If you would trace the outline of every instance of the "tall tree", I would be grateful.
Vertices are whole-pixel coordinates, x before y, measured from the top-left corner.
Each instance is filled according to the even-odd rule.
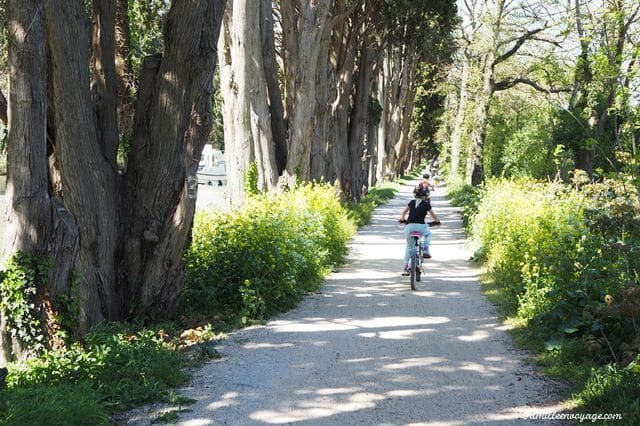
[[[225,0],[173,1],[166,19],[163,51],[145,59],[140,78],[131,150],[124,175],[120,175],[114,161],[117,148],[117,96],[115,29],[116,13],[115,0],[97,0],[93,1],[94,26],[93,43],[89,43],[85,2],[81,0],[62,1],[12,1],[12,23],[16,29],[10,51],[15,57],[15,81],[9,92],[9,121],[9,152],[33,154],[12,158],[8,184],[11,194],[8,200],[9,219],[20,218],[19,227],[8,227],[3,252],[5,257],[20,251],[30,251],[45,259],[55,259],[55,267],[50,270],[33,309],[42,312],[47,305],[59,310],[65,302],[58,295],[72,295],[72,280],[77,284],[79,308],[78,331],[83,332],[99,321],[123,319],[133,316],[157,317],[170,315],[178,306],[183,277],[181,257],[187,242],[196,202],[188,196],[187,177],[195,174],[198,159],[211,128],[211,89],[216,57],[216,44]],[[20,355],[4,338],[1,359],[8,360]],[[0,334],[5,337],[16,329],[4,320]],[[47,163],[47,142],[50,146],[50,157]]]
[[[261,31],[255,31],[261,24],[261,8],[246,0],[231,0],[225,16],[223,34],[220,40],[221,86],[223,102],[223,118],[224,122],[228,190],[233,195],[232,200],[240,203],[244,192],[244,178],[251,162],[255,162],[258,168],[260,190],[273,189],[277,182],[278,175],[272,126],[273,122],[269,102],[270,93],[268,89]],[[277,94],[272,86],[271,92],[276,98]]]
[[[518,6],[508,0],[495,0],[489,14],[490,19],[487,37],[485,41],[487,47],[481,54],[481,86],[475,97],[474,118],[467,160],[467,171],[466,176],[467,182],[476,185],[484,181],[484,154],[483,150],[487,132],[487,126],[492,98],[497,90],[504,90],[525,79],[507,78],[503,81],[496,81],[496,68],[501,64],[505,63],[519,53],[524,45],[544,29],[545,23],[527,16],[523,23],[515,23],[511,21],[518,10]],[[524,29],[520,28],[524,24]]]
[[[633,41],[638,34],[637,25],[640,19],[640,5],[636,2],[621,0],[611,0],[604,2],[602,8],[583,0],[574,0],[573,15],[575,19],[575,29],[580,48],[580,52],[575,66],[573,95],[570,100],[569,108],[576,120],[581,120],[582,133],[583,137],[571,144],[575,155],[575,166],[591,174],[598,151],[601,155],[600,165],[608,168],[616,161],[612,154],[615,149],[620,148],[619,130],[623,128],[625,108],[629,105],[629,84],[637,75],[639,63],[637,41]]]

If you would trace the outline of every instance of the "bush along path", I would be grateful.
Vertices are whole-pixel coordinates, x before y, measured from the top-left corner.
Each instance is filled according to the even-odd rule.
[[[218,342],[216,349],[222,355],[195,372],[191,383],[178,393],[197,402],[179,412],[178,424],[276,424],[300,422],[306,424],[406,424],[411,423],[453,425],[480,424],[502,425],[525,424],[561,424],[558,420],[539,419],[564,409],[558,401],[555,383],[539,375],[535,368],[525,362],[527,354],[513,347],[493,307],[481,294],[477,270],[468,262],[472,252],[465,247],[465,237],[458,212],[447,203],[442,188],[432,193],[432,203],[442,222],[441,227],[433,228],[432,257],[426,264],[426,271],[415,292],[410,290],[408,278],[401,275],[404,244],[403,227],[396,222],[411,193],[411,185],[403,185],[392,201],[375,209],[371,224],[362,228],[350,242],[347,262],[340,271],[332,273],[318,290],[306,298],[293,310],[275,317],[264,325],[245,328]],[[162,413],[162,408],[144,407],[119,420],[123,424],[147,424]]]

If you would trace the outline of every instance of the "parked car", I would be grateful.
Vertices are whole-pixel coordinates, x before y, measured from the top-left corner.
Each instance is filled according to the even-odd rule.
[[[223,166],[205,166],[199,169],[198,174],[197,172],[198,183],[212,186],[215,185],[219,186],[223,186],[227,184],[227,180],[226,171],[223,164]]]

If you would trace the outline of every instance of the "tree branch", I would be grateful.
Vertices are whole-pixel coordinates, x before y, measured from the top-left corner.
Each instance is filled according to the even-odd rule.
[[[525,78],[520,77],[513,79],[509,79],[494,83],[494,90],[497,91],[506,90],[513,87],[518,84],[525,84],[530,86],[537,90],[537,91],[549,94],[552,93],[564,93],[571,92],[571,88],[545,88],[541,86],[536,82],[532,80]]]
[[[532,38],[532,36],[544,30],[544,27],[529,31],[524,34],[520,37],[517,40],[511,49],[496,58],[493,64],[497,64],[506,60],[510,57],[514,55],[526,41]]]

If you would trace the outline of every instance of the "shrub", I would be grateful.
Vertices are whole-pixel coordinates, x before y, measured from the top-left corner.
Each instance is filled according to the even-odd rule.
[[[196,216],[192,244],[185,257],[187,276],[185,291],[185,308],[210,314],[226,309],[243,314],[244,320],[261,319],[294,306],[303,294],[316,288],[324,274],[326,267],[340,262],[346,253],[346,242],[355,231],[333,188],[325,184],[308,184],[287,192],[253,196],[241,209],[230,211],[199,212]]]
[[[396,191],[397,185],[390,182],[385,182],[371,189],[363,196],[359,202],[350,202],[346,204],[349,211],[349,215],[358,227],[369,224],[371,220],[374,209],[379,206],[385,203],[394,197]]]
[[[494,180],[487,183],[486,190],[473,221],[471,234],[480,244],[488,266],[496,280],[506,291],[512,301],[511,311],[517,310],[520,316],[529,319],[549,310],[554,296],[550,291],[559,285],[564,286],[572,281],[572,263],[576,244],[585,229],[581,220],[582,198],[577,194],[565,191],[559,186],[527,180],[512,181]]]
[[[462,219],[465,229],[469,230],[471,219],[476,213],[478,210],[478,206],[484,194],[484,186],[476,187],[469,184],[465,184],[462,180],[453,180],[449,179],[447,182],[448,190],[448,197],[452,205],[462,208]]]
[[[501,286],[507,296],[509,313],[523,320],[532,339],[546,341],[547,352],[542,359],[554,373],[581,381],[588,376],[583,389],[577,396],[586,412],[621,412],[626,422],[637,424],[640,400],[640,369],[637,365],[640,347],[640,204],[637,179],[622,174],[603,178],[600,183],[590,183],[583,174],[575,173],[572,186],[526,181],[489,181],[472,224],[473,236],[480,242],[492,279]],[[589,373],[589,365],[605,365]]]

